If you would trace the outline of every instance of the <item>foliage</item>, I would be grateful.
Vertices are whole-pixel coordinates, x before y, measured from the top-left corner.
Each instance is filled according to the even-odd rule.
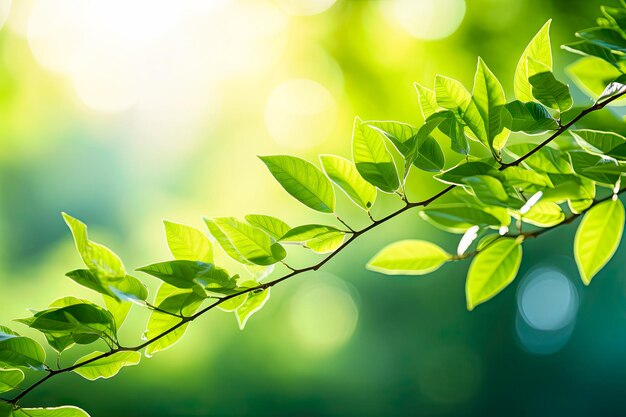
[[[432,88],[415,83],[424,122],[420,127],[393,121],[365,121],[355,118],[352,139],[352,160],[333,155],[320,156],[321,167],[289,154],[259,157],[283,189],[308,208],[331,216],[331,224],[306,224],[293,227],[279,218],[255,213],[239,219],[233,217],[205,218],[209,233],[224,252],[251,272],[248,276],[232,274],[215,263],[214,245],[204,232],[185,225],[165,221],[165,234],[173,259],[140,267],[136,270],[162,281],[150,303],[146,286],[138,278],[129,275],[121,259],[112,250],[89,239],[87,225],[67,214],[63,214],[85,268],[67,272],[69,279],[101,295],[102,303],[67,296],[17,321],[41,332],[58,357],[78,343],[93,349],[70,366],[54,368],[46,362],[46,352],[38,342],[0,325],[0,392],[16,392],[12,400],[0,400],[0,416],[86,416],[86,412],[70,406],[51,408],[22,408],[18,402],[31,391],[58,374],[74,372],[87,379],[111,378],[127,366],[138,365],[143,354],[148,357],[175,344],[182,338],[189,323],[214,308],[233,314],[241,329],[269,301],[271,287],[294,276],[319,269],[354,240],[405,211],[415,209],[425,221],[447,232],[461,234],[456,253],[424,240],[400,240],[381,249],[367,265],[368,269],[385,274],[425,275],[448,263],[471,259],[466,281],[467,309],[472,310],[504,290],[515,278],[522,261],[524,242],[582,217],[572,248],[583,281],[587,286],[610,259],[620,242],[624,223],[624,208],[619,198],[621,177],[626,171],[626,138],[614,132],[591,130],[579,125],[586,115],[618,102],[625,94],[626,2],[619,8],[604,7],[597,27],[575,33],[579,40],[563,47],[584,57],[567,69],[577,86],[594,97],[594,104],[571,117],[573,102],[569,87],[554,75],[549,21],[539,31],[521,55],[514,76],[514,100],[507,101],[501,82],[479,57],[472,92],[457,80],[437,75]],[[151,310],[142,344],[130,347],[122,344],[117,334],[133,304]],[[428,172],[444,187],[436,195],[420,201],[411,201],[404,188],[408,177],[415,170]],[[335,186],[370,217],[372,223],[357,231],[336,216]],[[317,264],[297,269],[286,264],[288,244],[325,255]],[[380,192],[399,197],[404,206],[376,221],[370,212]],[[24,385],[25,373],[44,373],[28,385]],[[452,163],[446,161],[444,147],[458,155]],[[263,282],[267,276],[282,269],[285,275]]]

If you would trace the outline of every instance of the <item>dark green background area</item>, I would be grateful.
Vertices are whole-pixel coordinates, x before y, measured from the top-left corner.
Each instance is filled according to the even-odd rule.
[[[416,212],[409,212],[355,242],[319,273],[310,273],[276,287],[267,306],[240,332],[233,316],[217,311],[193,324],[183,342],[108,380],[89,382],[76,375],[62,375],[26,397],[24,405],[78,405],[96,417],[157,416],[577,416],[626,414],[626,246],[622,245],[606,268],[586,288],[581,283],[571,254],[576,224],[565,226],[524,244],[524,255],[518,279],[496,298],[468,314],[465,306],[464,279],[468,263],[450,264],[424,277],[384,276],[364,270],[365,262],[383,245],[402,238],[427,237],[454,253],[459,236],[446,235],[423,222]],[[404,38],[372,20],[380,1],[341,0],[321,15],[294,18],[290,24],[308,35],[298,38],[320,47],[338,64],[344,76],[336,128],[328,142],[308,150],[292,150],[273,143],[263,128],[262,111],[247,105],[245,93],[237,90],[214,124],[184,152],[167,157],[167,151],[145,139],[142,151],[129,150],[133,134],[123,116],[103,116],[84,111],[65,92],[67,82],[41,69],[28,52],[28,46],[5,28],[0,34],[0,110],[0,243],[0,322],[24,330],[10,319],[27,315],[26,308],[41,308],[54,299],[71,293],[95,299],[93,295],[69,282],[64,273],[80,265],[59,213],[64,210],[89,224],[93,239],[113,248],[131,269],[169,257],[160,220],[165,218],[202,227],[201,216],[236,215],[258,212],[277,215],[292,224],[330,221],[278,195],[277,187],[254,155],[289,152],[315,161],[318,153],[348,154],[352,117],[420,122],[413,81],[429,85],[437,72],[471,84],[478,54],[486,60],[511,99],[513,72],[523,48],[545,21],[551,17],[556,74],[565,80],[565,67],[576,59],[556,46],[573,40],[575,30],[592,26],[601,2],[584,0],[466,0],[467,10],[461,27],[447,39],[429,42]],[[577,310],[567,334],[538,333],[539,341],[562,340],[561,346],[543,354],[530,350],[516,330],[521,321],[517,298],[529,273],[540,266],[560,269],[577,290]],[[316,331],[303,338],[293,317],[297,302],[318,281],[347,298],[358,311],[356,325],[345,341],[331,348],[315,347]],[[579,127],[611,126],[625,134],[621,109],[608,109]],[[428,197],[442,185],[419,173],[408,183],[412,198]],[[148,315],[135,309],[121,336],[131,344],[138,341]],[[332,322],[334,314],[346,314],[324,301],[309,302],[308,317],[320,316]],[[341,216],[361,226],[367,220],[342,197],[337,197]],[[35,106],[24,105],[22,97],[36,79]],[[383,198],[377,216],[396,207],[390,198]],[[232,160],[248,160],[244,172],[228,169]],[[295,265],[313,260],[290,249]],[[574,88],[577,105],[586,106],[591,101]],[[500,25],[498,17],[514,9],[510,22]],[[65,361],[70,364],[81,352],[68,352]],[[14,64],[7,48],[21,53]],[[290,45],[286,53],[296,55],[299,45]],[[154,293],[156,281],[143,277]],[[308,76],[293,69],[291,77]]]

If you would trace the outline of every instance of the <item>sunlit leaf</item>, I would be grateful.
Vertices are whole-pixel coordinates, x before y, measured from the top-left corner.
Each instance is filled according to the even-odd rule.
[[[259,157],[267,167],[270,172],[285,190],[291,195],[305,205],[317,211],[325,213],[332,213],[335,209],[335,196],[332,185],[328,179],[317,167],[305,160],[300,158],[288,155],[275,155],[273,156],[263,156]]]
[[[515,211],[511,212],[515,218],[521,218],[523,222],[531,224],[540,227],[549,227],[554,226],[560,223],[565,219],[565,215],[557,203],[546,201],[539,201],[530,208],[530,210],[521,216]]]
[[[480,252],[473,260],[470,266],[466,282],[466,293],[467,307],[469,311],[473,310],[476,306],[490,299],[499,293],[512,282],[517,274],[522,258],[522,249],[520,244],[516,239],[508,238],[501,238],[490,245]]]
[[[240,221],[232,217],[223,217],[211,219],[205,218],[205,221],[211,233],[221,245],[228,255],[239,262],[243,259],[244,263],[251,263],[259,265],[269,265],[274,264],[285,258],[286,252],[280,245],[273,242],[269,235],[260,229]]]
[[[346,233],[334,227],[324,225],[311,224],[296,227],[288,232],[281,238],[281,242],[290,243],[299,243],[312,250],[319,253],[326,253],[334,251],[343,243]]]
[[[391,193],[398,189],[400,184],[396,167],[393,159],[385,144],[384,135],[377,129],[364,123],[357,117],[354,122],[352,141],[353,160],[360,175],[368,182],[382,191]]]
[[[240,329],[243,330],[247,322],[253,314],[259,311],[266,303],[270,297],[270,288],[268,288],[263,290],[250,292],[246,301],[239,307],[237,309],[235,313]]]
[[[484,204],[502,206],[506,207],[509,197],[501,182],[497,178],[487,175],[477,175],[463,178],[463,183],[472,188],[477,198]]]
[[[178,260],[184,260],[199,261],[209,263],[213,263],[213,250],[211,242],[204,233],[192,227],[167,221],[164,221],[167,241],[168,245],[173,257]]]
[[[626,138],[614,132],[610,132],[587,129],[579,129],[575,130],[570,130],[570,132],[580,146],[588,152],[600,154],[610,155],[611,151],[621,145],[626,144]]]
[[[0,365],[11,367],[22,367],[37,370],[44,370],[45,353],[40,344],[30,338],[24,337],[3,326],[0,326]]]
[[[517,132],[523,132],[530,135],[542,134],[548,131],[555,130],[559,128],[557,121],[553,119],[545,107],[538,103],[534,102],[530,102],[524,103],[517,100],[505,105],[512,118],[511,130]]]
[[[126,272],[123,264],[120,258],[108,248],[104,246],[89,240],[88,237],[87,226],[80,221],[65,213],[62,213],[64,219],[71,231],[73,235],[76,247],[84,262],[87,267],[95,271],[99,276],[111,278],[126,276]]]
[[[4,392],[11,391],[19,387],[19,385],[24,379],[24,373],[19,369],[0,369],[0,393]]]
[[[544,71],[543,73],[539,68],[536,74],[531,76],[529,80],[532,86],[532,94],[539,102],[546,106],[562,113],[570,109],[574,103],[570,93],[569,88],[566,84],[562,83],[555,78],[552,72]]]
[[[468,162],[463,162],[456,166],[438,175],[433,176],[438,180],[449,184],[464,185],[464,179],[473,176],[483,176],[487,175],[496,178],[500,178],[501,174],[498,170],[485,163],[476,161],[472,161]]]
[[[19,408],[13,411],[13,414],[9,415],[12,417],[89,417],[88,413],[78,407],[70,406],[61,406],[63,407],[45,408]]]
[[[363,209],[369,210],[374,203],[377,195],[377,191],[375,187],[363,179],[356,167],[353,163],[346,159],[338,156],[330,155],[322,155],[320,158],[323,168],[326,174],[330,179],[334,183],[347,194],[350,199]]]
[[[452,256],[438,246],[430,242],[418,240],[403,240],[391,244],[385,247],[372,258],[367,265],[368,269],[374,271],[392,275],[423,275],[435,271]]]
[[[502,221],[493,215],[488,213],[481,208],[464,203],[443,203],[429,206],[420,211],[420,216],[425,220],[437,227],[443,230],[455,233],[463,233],[472,226],[495,226],[499,227],[503,225]]]
[[[416,82],[414,85],[416,89],[418,94],[418,98],[422,115],[425,120],[433,114],[438,111],[439,107],[437,103],[436,96],[434,91],[423,86]]]
[[[522,102],[526,102],[535,101],[532,92],[532,87],[528,79],[537,73],[534,68],[529,68],[528,61],[532,59],[544,65],[550,70],[552,69],[552,56],[549,31],[550,29],[551,20],[548,20],[526,47],[517,65],[514,80],[514,92],[517,99]]]
[[[616,251],[621,239],[624,226],[624,207],[620,200],[613,199],[599,204],[588,211],[584,216],[577,230],[574,242],[574,255],[583,283],[588,285],[596,274],[606,265]]]
[[[268,234],[273,238],[277,240],[290,230],[291,228],[288,224],[281,220],[277,218],[271,216],[265,215],[257,215],[254,214],[250,215],[246,215],[245,220],[252,225],[264,231]]]
[[[498,79],[488,67],[483,60],[479,58],[476,72],[474,80],[474,86],[472,94],[472,100],[475,104],[482,118],[486,134],[486,141],[485,145],[492,150],[494,154],[498,155],[500,151],[504,146],[510,134],[511,117],[506,108],[505,109],[506,100],[504,91]]]
[[[95,380],[101,378],[105,379],[113,377],[120,371],[122,367],[136,365],[140,362],[141,354],[135,351],[121,351],[97,360],[90,362],[75,369],[74,372],[89,380]],[[80,364],[103,354],[104,352],[95,351],[78,359],[75,364]]]
[[[230,277],[227,271],[212,264],[194,261],[169,261],[152,264],[137,269],[137,270],[154,276],[173,286],[183,289],[192,289],[198,286],[205,288],[209,288],[213,291],[217,291],[225,289],[231,289],[235,287],[236,283],[234,279]]]

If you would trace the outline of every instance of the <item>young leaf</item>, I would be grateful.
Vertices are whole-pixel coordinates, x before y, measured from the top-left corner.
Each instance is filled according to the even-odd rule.
[[[530,102],[524,103],[517,100],[505,105],[512,118],[511,130],[517,132],[523,132],[530,135],[544,134],[548,131],[555,130],[559,128],[557,121],[553,119],[547,109],[540,104],[535,102]]]
[[[173,286],[183,289],[192,289],[198,286],[211,289],[211,291],[228,290],[236,287],[236,283],[234,279],[230,277],[227,271],[212,264],[194,261],[168,261],[149,265],[137,269],[137,270],[154,276]]]
[[[141,354],[135,351],[121,351],[94,361],[90,362],[75,369],[74,372],[89,380],[96,380],[100,378],[107,379],[113,377],[120,371],[122,367],[136,365],[140,362]],[[103,352],[95,351],[82,357],[74,363],[77,364],[87,361],[103,354]]]
[[[420,215],[424,220],[445,231],[456,233],[463,233],[472,226],[490,226],[499,227],[503,225],[508,225],[508,223],[504,224],[501,219],[485,211],[480,207],[464,203],[442,203],[435,205],[430,205],[420,211]]]
[[[332,155],[322,155],[320,158],[324,171],[329,178],[333,182],[348,195],[348,197],[364,210],[369,210],[374,203],[377,195],[377,191],[375,187],[363,179],[359,173],[355,165],[347,159]]]
[[[416,82],[414,85],[416,89],[418,94],[418,98],[422,115],[424,120],[425,120],[440,109],[437,103],[436,96],[434,91],[423,86]]]
[[[422,275],[427,274],[436,270],[444,263],[450,259],[451,255],[446,252],[438,246],[430,242],[418,240],[404,240],[390,244],[377,253],[367,264],[367,269],[378,272],[391,275]]]
[[[477,107],[470,94],[461,83],[453,79],[443,76],[437,75],[435,81],[436,88],[435,88],[438,105],[445,109],[451,110],[467,127],[474,138],[487,146],[489,142],[483,119]]]
[[[562,113],[568,110],[572,107],[573,103],[569,88],[566,84],[562,83],[555,78],[552,72],[548,71],[544,71],[543,68],[536,70],[536,74],[529,78],[532,88],[532,94],[539,102],[546,106]],[[534,67],[536,63],[530,60],[529,67]]]
[[[512,215],[516,218],[521,218],[523,222],[531,224],[540,227],[551,227],[560,223],[565,219],[565,215],[561,209],[556,203],[547,201],[539,201],[531,207],[528,212],[520,216],[518,211],[512,211]]]
[[[487,66],[483,60],[479,58],[474,81],[474,86],[472,94],[472,100],[475,104],[482,119],[486,133],[486,145],[495,155],[499,155],[501,149],[503,148],[510,133],[511,117],[505,107],[506,101],[504,90],[497,78]]]
[[[13,417],[90,417],[85,411],[77,407],[71,406],[61,406],[63,407],[43,408],[17,408],[8,416]]]
[[[9,367],[23,367],[40,371],[44,370],[45,352],[39,343],[29,338],[21,336],[7,328],[0,325],[0,364]]]
[[[264,231],[268,234],[273,238],[277,240],[281,237],[291,229],[291,227],[283,221],[274,217],[265,215],[246,215],[245,220],[252,225]]]
[[[205,221],[210,231],[224,249],[228,255],[240,262],[242,258],[247,262],[259,265],[271,265],[276,263],[285,258],[286,254],[285,250],[278,244],[273,243],[271,238],[263,231],[255,227],[240,221],[232,217],[225,217],[221,218],[209,219],[205,218]]]
[[[213,250],[211,242],[204,233],[192,227],[167,221],[164,221],[167,241],[168,245],[173,257],[178,260],[184,260],[199,261],[207,263],[213,263]]]
[[[446,111],[445,114],[446,118],[438,126],[439,130],[451,140],[451,149],[454,151],[463,155],[468,155],[470,152],[470,146],[462,124],[457,119],[452,111]]]
[[[357,117],[354,122],[352,141],[352,149],[353,157],[356,167],[362,178],[382,191],[390,193],[396,191],[400,185],[397,170],[392,156],[387,149],[385,143],[383,136],[380,131],[364,123]]]
[[[599,204],[588,211],[585,215],[577,230],[574,242],[574,255],[583,283],[588,286],[592,279],[604,266],[611,258],[615,252],[620,242],[624,226],[624,207],[620,200],[614,199]]]
[[[270,298],[270,287],[261,291],[256,291],[250,292],[246,301],[239,307],[237,309],[235,313],[240,329],[243,330],[247,322],[252,315],[261,309]]]
[[[535,69],[529,68],[528,61],[532,59],[544,65],[550,70],[552,69],[552,56],[549,31],[550,29],[551,20],[548,20],[540,30],[530,42],[524,51],[516,67],[514,82],[514,91],[516,98],[522,102],[529,102],[534,101],[531,85],[529,81],[530,77],[536,74]]]
[[[521,262],[522,254],[521,244],[516,239],[508,238],[501,238],[493,243],[477,254],[470,266],[466,282],[466,297],[468,310],[471,311],[478,305],[487,301],[496,295],[512,282],[518,271]]]
[[[277,155],[273,156],[263,156],[259,157],[267,167],[270,172],[285,190],[291,195],[305,205],[314,210],[326,213],[333,213],[335,209],[335,195],[331,183],[319,169],[309,162],[297,157],[286,155]]]
[[[91,270],[82,269],[66,272],[67,276],[78,284],[93,290],[99,293],[113,298],[117,301],[145,301],[148,295],[147,287],[136,278],[129,275],[119,278],[112,279],[108,278],[101,278]]]
[[[24,373],[19,369],[0,369],[0,393],[11,391],[19,387],[19,385],[24,379]]]
[[[312,250],[319,253],[326,253],[334,251],[343,243],[345,236],[345,232],[331,226],[312,224],[308,225],[299,226],[291,230],[281,238],[281,242],[290,243],[299,243]]]
[[[470,186],[479,200],[486,205],[493,205],[507,207],[508,203],[509,197],[502,184],[497,178],[487,175],[478,175],[474,176],[470,176],[463,179],[464,184]]]
[[[588,152],[603,155],[609,155],[611,151],[621,145],[626,144],[626,140],[623,136],[613,132],[609,132],[586,129],[578,129],[569,131],[579,145]]]
[[[73,235],[76,247],[86,266],[96,272],[98,276],[110,278],[122,277],[127,275],[123,264],[119,257],[109,249],[88,239],[87,225],[65,213],[62,213],[64,219],[71,231]]]

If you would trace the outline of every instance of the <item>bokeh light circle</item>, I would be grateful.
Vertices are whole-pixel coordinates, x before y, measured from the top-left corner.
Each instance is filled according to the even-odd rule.
[[[266,105],[265,114],[265,120],[266,126],[272,138],[278,143],[289,147],[302,149],[317,146],[324,142],[333,130],[336,120],[336,103],[330,92],[322,85],[314,81],[306,79],[294,79],[285,82],[274,89],[270,95]]]
[[[466,7],[465,0],[392,0],[382,3],[386,10],[404,30],[417,39],[430,40],[436,40],[446,38],[455,32],[461,24],[465,15]]]
[[[518,309],[525,321],[531,326],[539,330],[557,330],[566,326],[574,319],[578,306],[578,298],[576,290],[564,273],[556,269],[540,268],[530,273],[518,295]]]
[[[358,307],[351,292],[344,282],[337,277],[327,276],[319,278],[314,282],[302,286],[291,300],[290,305],[289,320],[297,341],[307,350],[317,353],[326,353],[331,352],[342,346],[349,341],[355,331],[358,319]]]
[[[330,8],[337,0],[275,0],[278,5],[288,14],[294,16],[306,16],[318,14],[323,12]]]

